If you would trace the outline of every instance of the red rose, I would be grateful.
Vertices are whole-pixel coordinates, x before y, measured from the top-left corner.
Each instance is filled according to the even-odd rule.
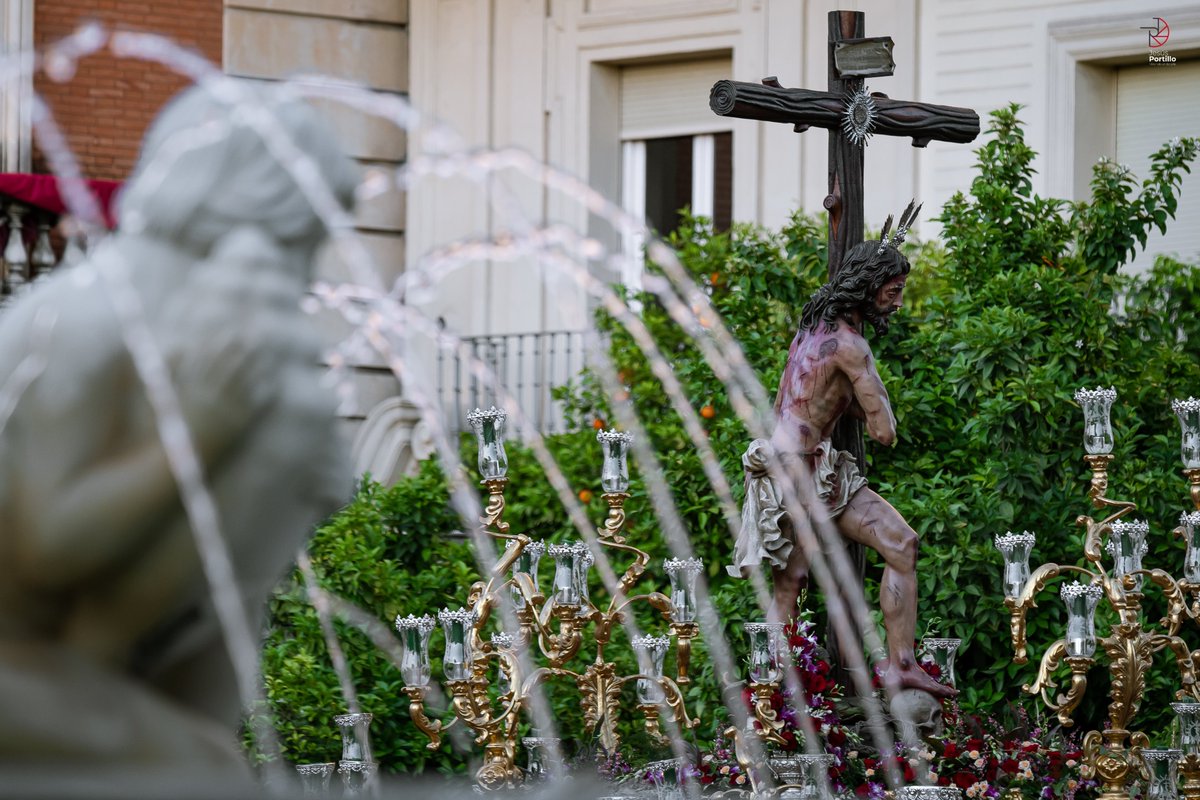
[[[824,692],[828,687],[828,682],[825,677],[819,674],[806,673],[804,681],[805,687],[807,691],[810,695]]]
[[[838,747],[845,744],[847,737],[844,729],[839,726],[833,726],[830,730],[827,736],[827,741],[831,746]]]
[[[1017,761],[1011,758],[1007,758],[999,763],[999,768],[1006,773],[1011,774],[1015,774],[1019,769]]]
[[[953,777],[953,781],[957,787],[964,790],[977,782],[976,776],[966,771],[958,771]]]
[[[948,759],[957,757],[959,754],[959,749],[955,742],[951,741],[947,741],[942,756]]]

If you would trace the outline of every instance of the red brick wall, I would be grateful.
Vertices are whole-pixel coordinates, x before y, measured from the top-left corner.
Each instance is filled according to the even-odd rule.
[[[162,105],[187,83],[163,66],[136,59],[118,59],[104,50],[80,61],[74,77],[66,83],[55,83],[41,73],[34,80],[35,91],[47,102],[56,121],[63,128],[87,178],[124,180],[132,169],[144,131]],[[82,21],[97,20],[108,29],[135,29],[164,34],[182,45],[199,50],[207,58],[220,66],[222,53],[223,0],[40,0],[35,4],[34,37],[38,49],[71,33]],[[35,151],[34,168],[39,172],[47,171],[42,155]]]

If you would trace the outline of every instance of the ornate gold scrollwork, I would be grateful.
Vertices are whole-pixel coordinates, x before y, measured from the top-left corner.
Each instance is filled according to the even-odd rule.
[[[427,715],[424,708],[424,702],[428,687],[420,686],[404,686],[403,691],[410,697],[410,705],[409,709],[410,717],[417,728],[431,740],[426,746],[428,750],[437,750],[440,746],[442,733],[454,724],[454,721],[444,727],[440,720],[431,720]]]
[[[482,480],[481,484],[487,488],[489,493],[486,506],[480,519],[480,523],[485,529],[492,528],[502,534],[507,534],[510,527],[508,523],[502,521],[505,508],[504,490],[508,482],[508,477]]]

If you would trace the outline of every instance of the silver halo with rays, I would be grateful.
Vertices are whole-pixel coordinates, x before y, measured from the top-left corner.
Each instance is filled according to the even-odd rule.
[[[862,85],[845,97],[845,111],[842,118],[842,130],[847,139],[857,146],[864,146],[873,133],[877,114],[875,103],[866,86]]]

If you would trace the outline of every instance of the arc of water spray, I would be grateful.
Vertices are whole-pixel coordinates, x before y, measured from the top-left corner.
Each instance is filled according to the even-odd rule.
[[[361,261],[358,261],[358,264],[361,264]],[[760,386],[760,390],[761,392],[761,388]]]

